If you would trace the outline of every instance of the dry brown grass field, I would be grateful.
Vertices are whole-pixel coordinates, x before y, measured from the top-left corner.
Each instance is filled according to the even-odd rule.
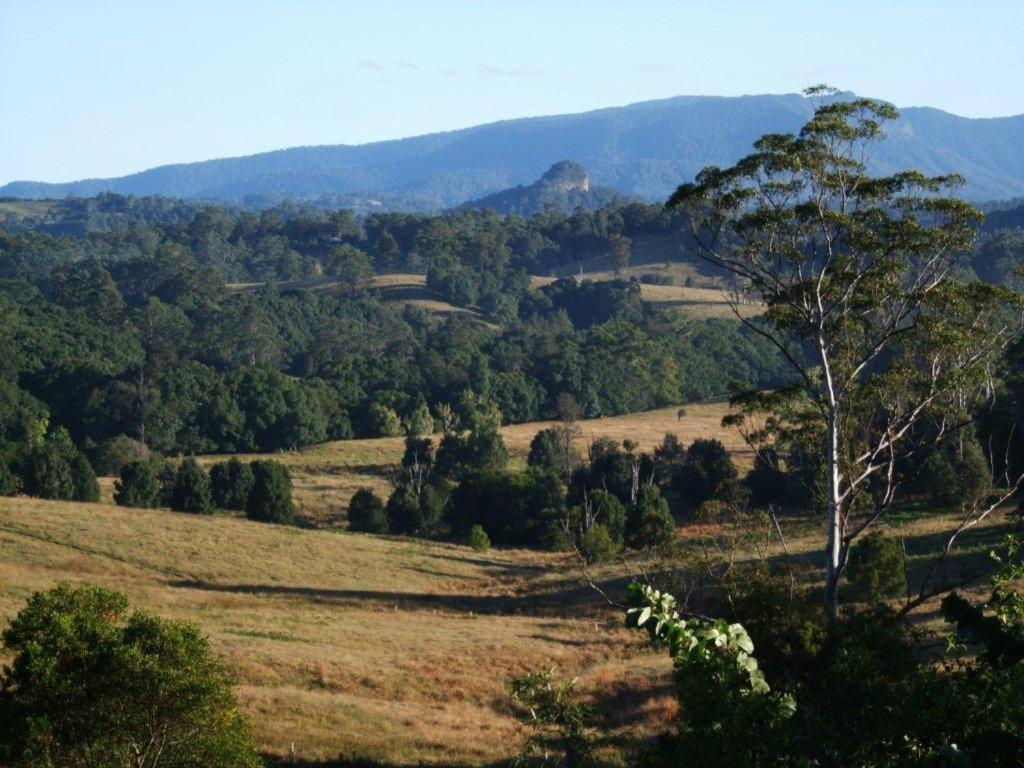
[[[325,764],[338,758],[367,758],[389,764],[485,765],[513,756],[523,736],[509,707],[506,681],[513,674],[556,666],[559,676],[579,676],[579,686],[619,746],[669,727],[674,712],[668,659],[621,626],[621,612],[606,605],[584,582],[569,555],[521,551],[478,552],[453,544],[266,525],[223,516],[200,517],[174,512],[17,498],[0,500],[0,626],[9,621],[31,593],[64,579],[97,583],[126,592],[136,606],[169,618],[196,621],[236,679],[239,701],[263,752],[281,759],[293,754],[305,765]],[[951,519],[940,514],[900,520],[893,530],[906,538],[912,576],[922,573]],[[972,568],[1007,529],[1005,518],[997,517],[968,535],[950,563],[952,577]],[[790,556],[815,563],[822,534],[813,521],[783,521]],[[723,531],[715,524],[692,524],[681,527],[681,553]],[[626,570],[613,563],[593,571],[611,594],[620,595]],[[923,627],[939,629],[934,602],[916,617]],[[770,540],[767,555],[782,557],[780,541]]]
[[[521,738],[508,705],[507,678],[513,674],[556,666],[562,676],[580,676],[582,691],[616,696],[618,716],[629,722],[671,709],[665,659],[645,648],[639,637],[621,628],[619,615],[596,612],[594,597],[581,587],[565,556],[517,551],[478,553],[461,546],[265,525],[224,517],[203,518],[179,513],[17,498],[0,500],[0,626],[5,625],[34,590],[51,587],[60,579],[98,583],[127,592],[134,604],[165,617],[196,621],[236,676],[240,701],[264,752],[282,757],[294,750],[304,760],[323,761],[344,755],[404,764],[423,762],[480,765],[511,756]]]

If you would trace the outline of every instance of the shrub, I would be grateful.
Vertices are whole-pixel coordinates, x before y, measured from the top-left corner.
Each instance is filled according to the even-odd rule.
[[[39,445],[32,448],[23,459],[20,471],[24,493],[42,498],[84,501],[96,501],[99,497],[99,491],[94,472],[88,462],[75,446],[65,431],[59,430],[47,436]]]
[[[0,496],[14,496],[18,491],[18,479],[11,470],[6,460],[0,457]]]
[[[406,435],[413,437],[431,434],[434,430],[434,422],[426,402],[421,401],[404,420],[403,424]]]
[[[906,578],[902,548],[898,541],[876,530],[864,537],[851,551],[847,573],[849,581],[855,586],[863,599],[870,602],[880,602],[886,598],[903,592],[906,587]]]
[[[231,686],[207,642],[192,624],[168,621],[139,612],[129,613],[125,595],[95,586],[62,583],[52,590],[35,593],[3,634],[4,645],[13,658],[0,683],[0,764],[18,768],[41,766],[134,766],[139,757],[135,749],[159,733],[161,749],[153,751],[143,764],[150,768],[256,768],[261,764],[245,722],[238,713]]]
[[[255,521],[283,524],[291,524],[294,519],[294,505],[292,497],[292,485],[288,469],[280,462],[269,460],[251,462],[253,485],[248,497],[245,509],[247,518]]]
[[[160,488],[159,505],[170,508],[177,471],[176,466],[170,462],[164,462],[160,467],[157,473],[158,480]]]
[[[626,510],[622,503],[612,494],[603,490],[596,490],[591,492],[589,498],[592,512],[595,522],[603,526],[617,548],[621,548],[625,540],[626,520]]]
[[[710,499],[703,502],[694,513],[693,520],[698,521],[717,521],[724,518],[728,509],[728,504],[722,500],[716,499]]]
[[[423,528],[425,522],[419,497],[410,486],[401,486],[396,488],[389,498],[386,509],[389,531],[396,534],[412,534]]]
[[[151,461],[132,460],[122,466],[119,479],[115,481],[114,498],[115,503],[122,506],[142,508],[149,508],[159,506],[161,499],[161,489],[156,467]]]
[[[619,551],[620,547],[614,540],[607,527],[601,523],[595,522],[586,529],[580,540],[580,551],[587,563],[592,564],[609,560]]]
[[[373,437],[391,437],[403,435],[403,427],[400,419],[394,409],[379,403],[375,403],[370,406],[367,417],[369,435]]]
[[[144,443],[124,435],[119,435],[106,441],[92,453],[92,462],[97,474],[104,476],[120,475],[123,466],[132,461],[140,461],[148,458],[150,451]]]
[[[552,472],[564,478],[570,470],[574,457],[566,454],[566,445],[565,436],[559,428],[549,428],[540,431],[536,434],[531,442],[527,462],[528,466],[541,468]]]
[[[176,511],[207,515],[212,514],[213,508],[209,477],[195,459],[190,457],[184,460],[178,465],[170,491],[170,508]]]
[[[757,507],[766,507],[772,505],[786,505],[790,500],[791,494],[789,488],[790,480],[780,467],[778,454],[774,449],[769,448],[758,451],[755,456],[753,466],[744,479],[744,483],[749,491],[752,504]]]
[[[98,502],[100,498],[100,490],[96,474],[84,453],[77,451],[71,457],[69,463],[73,487],[72,498],[77,501]]]
[[[504,470],[508,462],[508,452],[501,436],[494,427],[487,426],[463,436],[451,434],[443,436],[436,458],[435,467],[438,473],[447,478],[456,478],[469,471],[496,472]]]
[[[368,488],[361,488],[353,496],[348,507],[348,527],[350,531],[368,533],[383,534],[388,532],[388,522],[384,504],[381,499]]]
[[[628,521],[627,530],[627,539],[631,546],[638,548],[655,547],[674,539],[676,534],[675,523],[669,511],[668,505],[657,486],[650,485],[641,489]]]
[[[246,509],[248,498],[254,483],[254,477],[252,467],[236,458],[232,458],[226,462],[218,462],[210,467],[210,476],[211,492],[214,504],[221,509],[237,510],[241,511]]]
[[[453,492],[447,506],[448,521],[456,537],[464,537],[475,523],[486,529],[492,542],[499,545],[551,547],[559,543],[553,535],[563,517],[565,489],[557,475],[535,469],[522,473],[477,472],[468,474]]]
[[[478,524],[474,524],[470,529],[467,538],[467,543],[474,551],[481,552],[485,552],[489,550],[491,546],[490,540],[484,528]]]
[[[673,477],[671,483],[673,488],[690,508],[695,509],[706,500],[714,498],[722,499],[727,497],[736,481],[738,474],[728,451],[720,441],[713,439],[697,439],[688,447],[686,460]]]
[[[419,496],[421,513],[423,520],[423,527],[430,528],[437,526],[442,521],[447,501],[455,484],[443,478],[432,478],[430,483],[423,487]]]
[[[932,503],[938,507],[953,508],[971,504],[982,499],[992,491],[992,477],[987,458],[976,438],[966,435],[960,441],[948,444],[933,452],[926,461],[923,468],[923,479]]]

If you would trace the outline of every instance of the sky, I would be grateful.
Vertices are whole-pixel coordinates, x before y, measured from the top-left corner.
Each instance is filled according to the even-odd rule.
[[[120,175],[163,164],[249,154],[288,146],[366,142],[408,136],[517,117],[574,112],[684,94],[721,95],[795,92],[819,81],[905,106],[932,106],[972,118],[1024,114],[1024,0],[868,0],[663,2],[587,0],[432,0],[428,1],[262,0],[0,0],[0,184],[20,178],[53,182]]]

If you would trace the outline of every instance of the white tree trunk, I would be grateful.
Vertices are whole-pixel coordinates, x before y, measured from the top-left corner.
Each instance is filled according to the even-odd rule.
[[[843,535],[841,514],[840,475],[838,448],[838,434],[837,409],[833,404],[829,409],[826,425],[827,451],[827,515],[828,537],[826,556],[827,562],[826,585],[825,597],[828,610],[833,619],[838,616],[838,586],[842,567]]]

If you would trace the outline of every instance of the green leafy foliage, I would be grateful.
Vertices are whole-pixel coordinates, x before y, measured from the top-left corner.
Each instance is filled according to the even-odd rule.
[[[353,496],[350,502],[347,515],[349,531],[357,532],[383,534],[388,532],[388,519],[383,501],[371,490],[367,488],[360,488]]]
[[[510,683],[511,696],[518,716],[529,733],[523,748],[513,761],[518,765],[551,768],[585,768],[594,764],[592,740],[588,722],[591,717],[590,709],[580,700],[575,688],[576,679],[556,681],[552,670],[528,673],[513,678]]]
[[[476,552],[485,552],[489,550],[491,546],[491,542],[484,528],[480,524],[475,524],[470,527],[466,540],[468,545]]]
[[[178,466],[169,493],[169,505],[172,510],[205,515],[212,514],[214,505],[211,493],[209,477],[206,472],[195,459],[190,457],[182,461]]]
[[[17,768],[88,765],[104,768],[131,765],[147,768],[255,768],[261,764],[244,720],[239,715],[230,684],[206,640],[193,625],[163,620],[140,612],[129,614],[126,596],[100,587],[62,583],[50,591],[34,593],[3,634],[4,645],[11,658],[0,682],[0,763]]]
[[[292,496],[292,483],[287,467],[281,463],[270,459],[251,462],[253,481],[252,488],[248,495],[245,508],[246,515],[249,519],[267,523],[288,524],[292,523],[294,518],[294,504]]]
[[[797,710],[793,696],[772,691],[754,656],[754,644],[741,624],[700,618],[682,618],[677,611],[674,596],[635,582],[629,585],[629,607],[626,614],[626,625],[646,631],[654,643],[666,647],[673,661],[680,712],[677,758],[682,765],[719,761],[748,766],[773,764],[779,729]]]
[[[626,528],[626,538],[632,547],[643,548],[656,547],[672,541],[676,535],[676,526],[669,509],[667,501],[663,498],[657,486],[649,485],[642,488],[633,507],[628,516]]]
[[[862,599],[871,602],[878,602],[890,597],[904,594],[907,588],[904,555],[901,542],[877,529],[864,537],[854,548],[849,559],[848,572],[849,581],[855,586]]]
[[[159,506],[161,502],[161,486],[157,468],[152,461],[133,460],[124,464],[121,468],[119,477],[115,484],[113,497],[116,504],[123,506],[141,508],[151,508]]]
[[[255,481],[252,467],[236,458],[223,462],[217,462],[210,466],[209,472],[212,498],[215,506],[222,509],[242,511],[246,509],[249,496],[252,491]]]

